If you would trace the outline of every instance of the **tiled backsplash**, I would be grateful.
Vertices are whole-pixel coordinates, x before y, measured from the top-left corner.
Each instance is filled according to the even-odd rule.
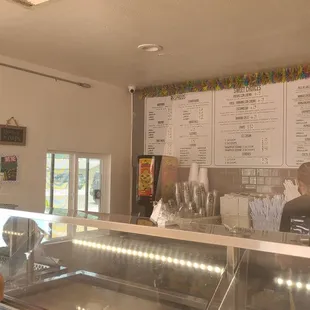
[[[284,184],[285,179],[295,180],[297,175],[297,169],[271,169],[225,168],[209,168],[208,171],[210,189],[215,189],[219,191],[219,195],[221,196],[225,194],[234,192],[237,193],[244,192],[253,193],[272,194],[283,193],[284,189],[283,182]],[[179,168],[179,181],[188,181],[189,169],[187,168]],[[136,176],[134,173],[134,190],[133,195],[134,199],[133,204],[133,213],[141,212],[141,207],[136,204],[135,197]]]
[[[283,184],[285,179],[295,180],[297,171],[296,169],[271,169],[227,168],[209,168],[209,180],[211,189],[217,189],[221,194],[233,192],[253,192],[267,194],[283,193],[284,188]],[[189,169],[180,169],[180,176],[183,181],[187,180]]]

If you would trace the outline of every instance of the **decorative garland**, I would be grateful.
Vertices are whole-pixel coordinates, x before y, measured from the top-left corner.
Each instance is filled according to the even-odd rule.
[[[221,78],[206,80],[190,81],[183,83],[149,87],[142,90],[141,97],[161,97],[190,92],[198,92],[214,90],[219,90],[235,88],[239,88],[245,86],[253,86],[288,82],[297,80],[310,78],[310,65],[302,65],[293,67],[278,69],[272,71],[247,74],[236,76],[232,76],[225,78]]]

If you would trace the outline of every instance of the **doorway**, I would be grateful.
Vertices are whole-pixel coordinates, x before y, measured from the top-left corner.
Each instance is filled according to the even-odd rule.
[[[102,160],[99,158],[87,157],[83,156],[83,157],[78,156],[77,163],[77,171],[76,180],[77,184],[75,184],[77,197],[76,198],[77,204],[76,209],[80,211],[85,211],[98,212],[102,211],[101,205],[102,187]]]
[[[103,194],[109,196],[109,193],[103,193],[104,183],[109,181],[109,176],[104,177],[104,157],[96,155],[75,153],[53,152],[48,152],[46,158],[46,180],[45,213],[55,213],[55,208],[58,214],[65,213],[69,210],[79,211],[100,212],[109,209],[109,206],[103,206],[103,202],[110,201],[107,199],[103,199]],[[104,188],[109,188],[106,184]]]

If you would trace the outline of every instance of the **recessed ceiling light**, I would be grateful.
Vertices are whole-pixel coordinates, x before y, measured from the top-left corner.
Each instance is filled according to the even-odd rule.
[[[50,0],[12,0],[18,3],[22,4],[26,6],[30,6],[29,7],[38,5],[49,1]]]
[[[155,44],[143,44],[138,46],[138,49],[148,52],[157,52],[163,50],[163,47],[159,45]]]

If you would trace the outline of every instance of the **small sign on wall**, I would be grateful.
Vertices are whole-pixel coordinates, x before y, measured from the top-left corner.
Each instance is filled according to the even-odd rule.
[[[25,146],[26,144],[26,127],[20,127],[14,117],[12,117],[7,121],[6,125],[0,125],[0,144],[5,145]],[[12,126],[11,124],[13,121],[14,125]]]
[[[3,182],[15,182],[17,181],[18,163],[18,157],[15,155],[0,155],[0,173],[3,177]]]
[[[14,145],[25,146],[26,144],[26,127],[19,127],[3,125],[0,125],[0,144],[5,145]]]

